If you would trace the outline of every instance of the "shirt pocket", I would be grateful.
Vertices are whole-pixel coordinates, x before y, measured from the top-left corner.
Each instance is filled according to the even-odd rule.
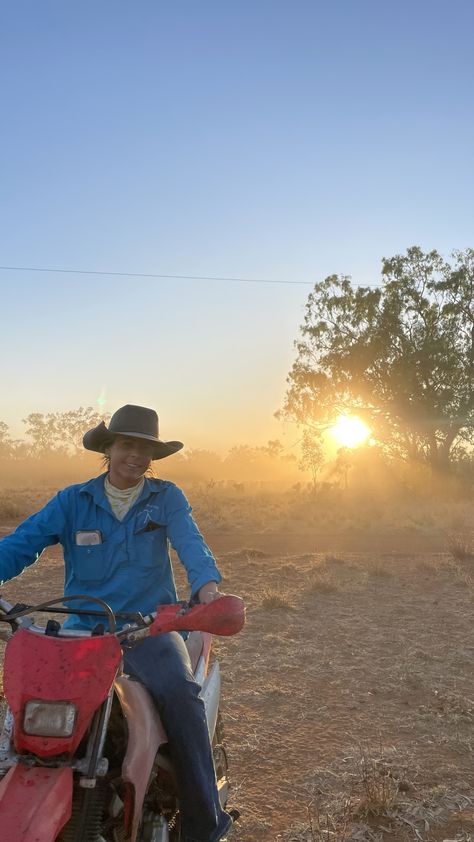
[[[148,522],[147,528],[136,531],[134,535],[134,548],[137,562],[139,567],[145,569],[156,569],[161,567],[168,561],[168,545],[165,525]]]
[[[79,545],[75,544],[72,551],[74,574],[80,581],[89,582],[101,582],[107,577],[109,565],[107,557],[107,550],[103,544],[93,545]]]

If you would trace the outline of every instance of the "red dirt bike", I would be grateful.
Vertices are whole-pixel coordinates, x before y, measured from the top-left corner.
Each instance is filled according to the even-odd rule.
[[[191,632],[186,640],[197,682],[201,684],[214,757],[220,802],[225,807],[229,788],[226,755],[219,730],[220,673],[217,660],[209,667],[212,634],[227,635],[238,633],[245,623],[244,601],[237,596],[223,596],[207,605],[190,606],[184,603],[160,606],[155,614],[116,615],[127,624],[117,632],[115,616],[107,604],[97,599],[98,611],[79,612],[73,603],[83,595],[52,600],[35,606],[11,605],[0,597],[0,620],[9,623],[13,631],[5,649],[4,690],[8,706],[0,742],[0,842],[176,842],[179,838],[179,807],[172,767],[167,750],[167,737],[155,707],[145,687],[121,673],[121,640],[135,641],[146,635],[175,631]],[[99,621],[92,633],[64,628],[57,620],[48,619],[46,626],[35,625],[32,612],[63,614],[94,613]]]

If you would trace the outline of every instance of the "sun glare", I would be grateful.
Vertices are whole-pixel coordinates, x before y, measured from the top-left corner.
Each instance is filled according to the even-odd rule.
[[[354,448],[361,445],[367,440],[370,435],[371,431],[365,423],[355,416],[340,415],[335,425],[330,428],[330,433],[339,445],[342,447]]]

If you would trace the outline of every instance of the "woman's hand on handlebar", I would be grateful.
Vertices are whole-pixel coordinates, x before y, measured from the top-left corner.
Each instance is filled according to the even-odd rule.
[[[221,597],[224,596],[218,589],[217,583],[214,581],[210,581],[201,587],[198,592],[198,600],[200,604],[208,604]]]

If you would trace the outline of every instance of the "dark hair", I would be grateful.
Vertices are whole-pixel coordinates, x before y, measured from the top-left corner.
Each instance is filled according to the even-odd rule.
[[[104,452],[101,462],[101,466],[109,471],[110,466],[110,456]],[[115,436],[108,436],[105,440],[103,445],[104,449],[110,447],[115,439]]]

